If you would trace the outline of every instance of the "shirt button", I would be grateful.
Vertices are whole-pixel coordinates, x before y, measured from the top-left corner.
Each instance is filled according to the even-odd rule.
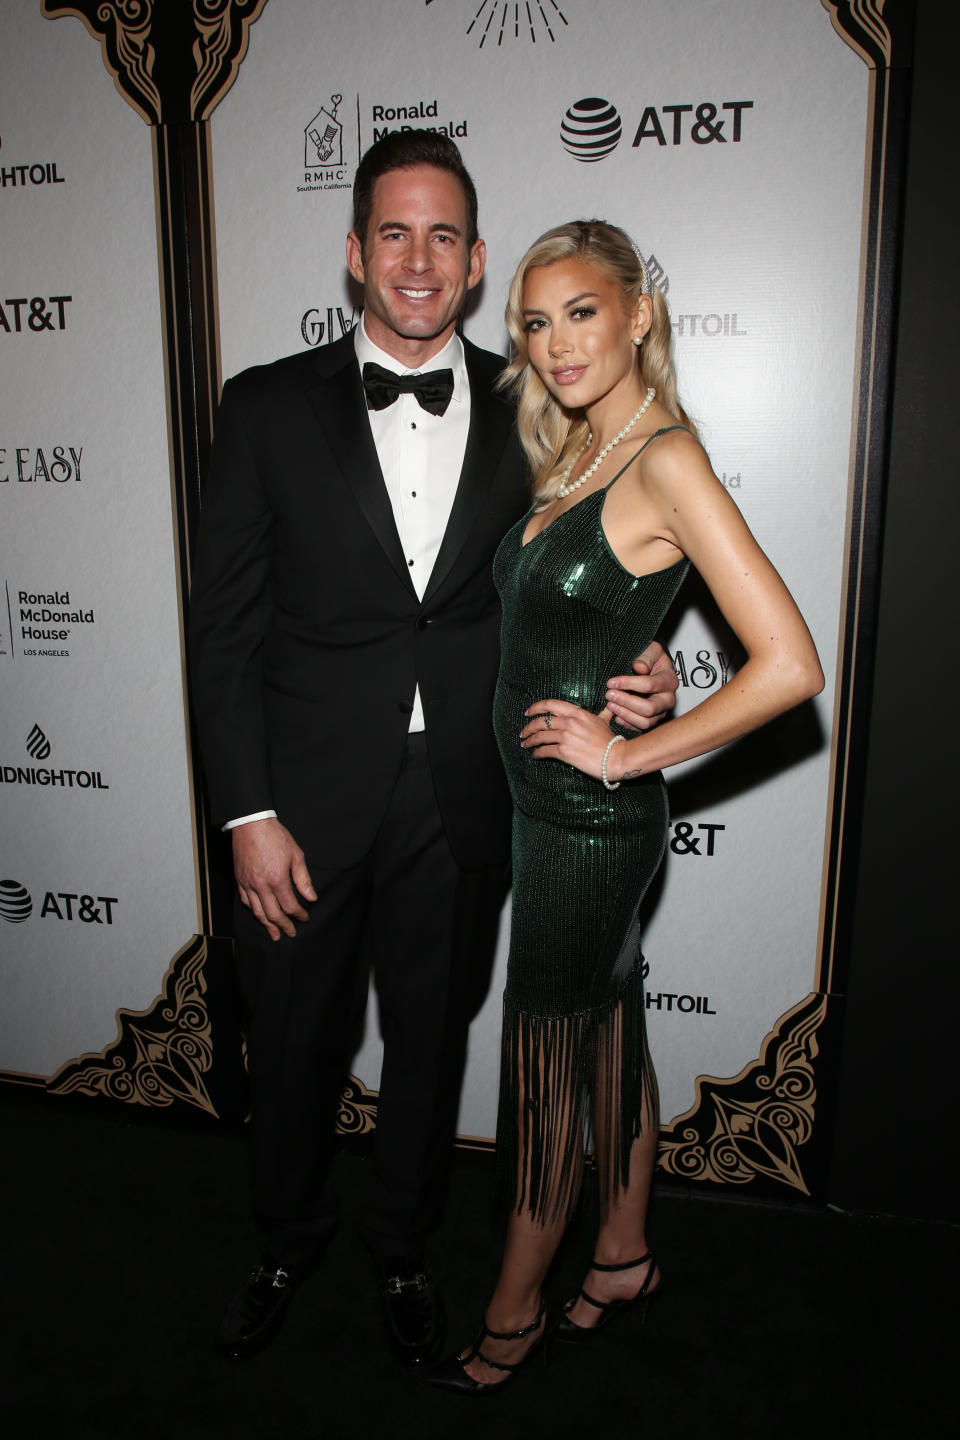
[[[411,568],[414,566],[414,560],[409,558],[408,563],[408,567]]]

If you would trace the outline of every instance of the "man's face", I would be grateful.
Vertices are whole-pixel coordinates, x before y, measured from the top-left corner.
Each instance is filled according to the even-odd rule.
[[[459,180],[450,173],[427,165],[388,172],[376,181],[366,243],[352,231],[347,240],[347,263],[354,278],[364,286],[364,321],[368,337],[382,349],[414,369],[442,349],[452,334],[467,291],[478,283],[483,272],[486,251],[481,239],[467,247],[468,216],[465,197]]]

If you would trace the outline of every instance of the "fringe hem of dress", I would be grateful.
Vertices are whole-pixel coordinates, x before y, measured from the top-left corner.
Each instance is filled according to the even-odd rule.
[[[618,993],[604,1004],[570,1015],[548,1017],[522,1012],[505,995],[497,1137],[498,1194],[502,1208],[529,1214],[541,1225],[569,1219],[575,1209],[581,1189],[587,1133],[592,1131],[601,1206],[625,1188],[628,1178],[631,1147],[644,1131],[644,1118],[657,1117],[656,1083],[646,1039],[642,956],[638,955],[633,970]]]

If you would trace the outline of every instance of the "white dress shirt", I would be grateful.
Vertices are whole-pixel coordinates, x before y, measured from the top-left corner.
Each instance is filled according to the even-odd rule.
[[[465,455],[470,415],[470,396],[462,343],[455,333],[443,348],[422,367],[425,372],[448,368],[453,372],[453,394],[444,415],[436,416],[423,409],[414,395],[401,394],[396,402],[380,411],[367,410],[371,429],[402,548],[417,595],[422,599],[448,523]],[[396,374],[409,375],[421,372],[406,368],[368,339],[362,317],[354,332],[357,357],[360,368],[369,360]],[[418,688],[409,731],[424,731],[425,724]]]
[[[423,409],[414,395],[402,394],[394,403],[380,411],[368,410],[368,418],[403,552],[417,596],[422,600],[449,520],[465,454],[470,416],[470,393],[462,342],[456,332],[442,349],[421,368],[426,371],[450,368],[453,373],[453,395],[443,416],[436,416]],[[421,373],[405,367],[369,340],[362,315],[354,333],[358,366],[371,361],[400,376]],[[421,700],[417,687],[409,727],[411,733],[426,729]],[[227,821],[224,830],[261,818],[274,818],[277,812],[269,810]]]

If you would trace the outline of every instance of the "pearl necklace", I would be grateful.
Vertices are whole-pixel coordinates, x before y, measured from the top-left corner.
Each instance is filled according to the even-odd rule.
[[[594,460],[573,484],[567,485],[567,480],[580,457],[593,441],[592,431],[583,446],[563,473],[556,494],[556,498],[564,498],[582,486],[596,472],[608,453],[620,443],[643,415],[654,400],[656,393],[654,387],[649,387],[644,402],[632,417],[611,441],[601,449]]]

